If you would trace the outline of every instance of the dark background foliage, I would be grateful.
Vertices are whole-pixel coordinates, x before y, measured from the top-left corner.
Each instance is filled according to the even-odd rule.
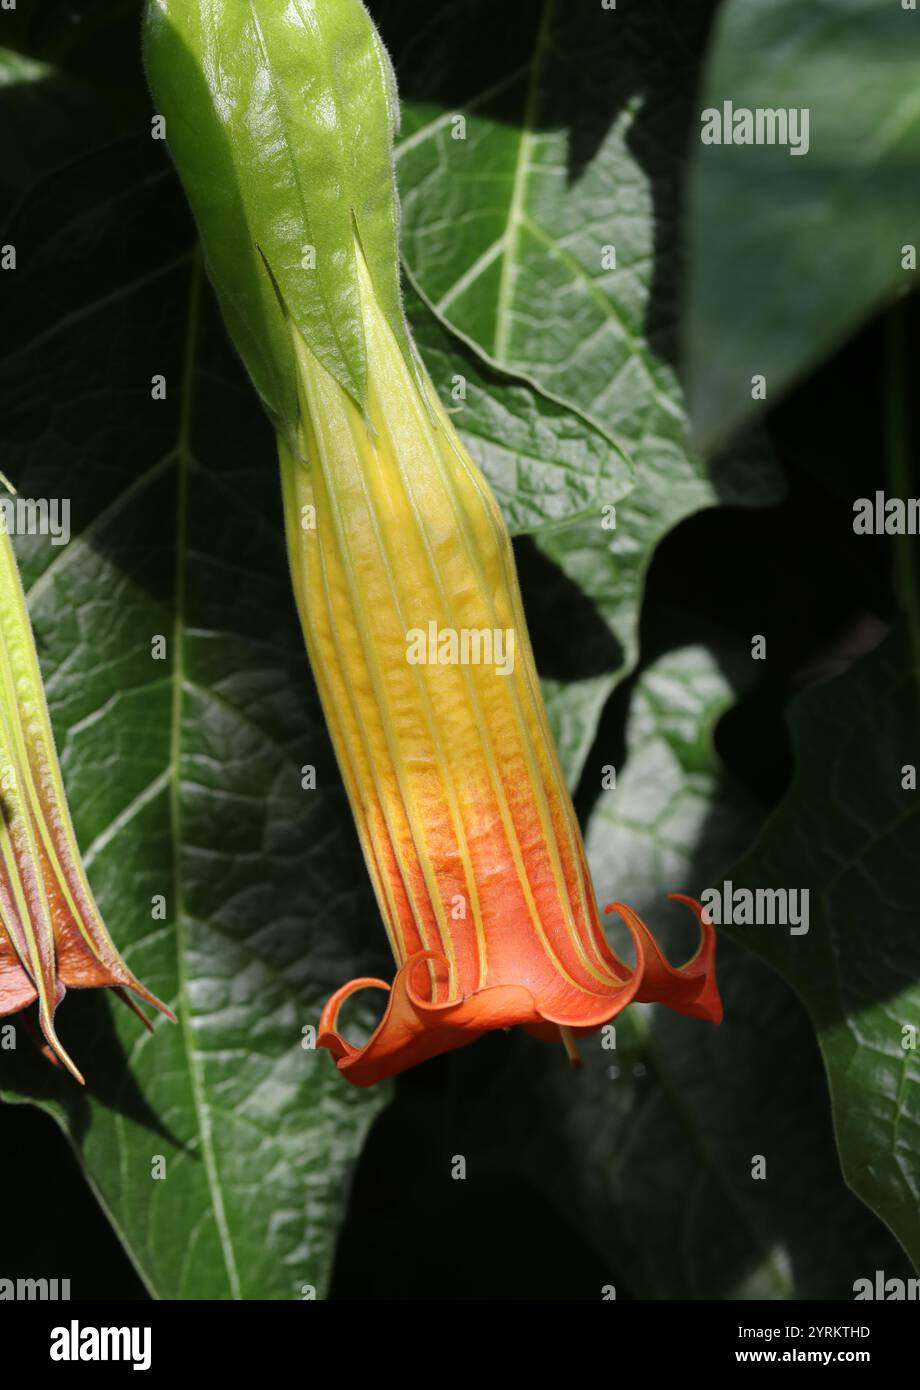
[[[848,1297],[860,1275],[907,1273],[918,1249],[920,1073],[898,1030],[920,1020],[915,813],[897,771],[918,758],[915,622],[920,596],[910,539],[853,535],[852,501],[880,489],[917,495],[916,398],[908,389],[917,310],[892,248],[917,238],[920,209],[903,192],[905,162],[920,151],[917,121],[874,156],[823,71],[829,54],[852,76],[848,108],[880,120],[876,60],[889,75],[881,113],[896,113],[910,69],[870,0],[847,0],[839,27],[821,4],[780,66],[775,35],[799,33],[785,3],[572,5],[379,0],[371,7],[395,60],[403,103],[399,172],[412,323],[439,388],[461,370],[477,387],[462,423],[510,518],[542,679],[603,902],[619,896],[644,912],[678,958],[693,939],[663,897],[719,881],[811,887],[817,907],[808,939],[722,932],[720,972],[728,1015],[720,1031],[645,1008],[618,1019],[616,1054],[587,1044],[582,1074],[530,1038],[494,1036],[366,1096],[351,1092],[299,1039],[329,991],[354,973],[388,973],[384,944],[310,679],[286,582],[273,444],[197,268],[194,231],[162,143],[151,140],[135,0],[24,0],[2,19],[2,236],[19,254],[2,283],[3,468],[26,495],[71,496],[75,538],[62,561],[38,537],[17,543],[78,833],[111,931],[143,979],[178,1007],[181,1023],[146,1042],[100,998],[68,998],[59,1018],[91,1081],[85,1096],[24,1049],[0,1054],[0,1182],[17,1196],[0,1229],[0,1275],[70,1276],[76,1297],[298,1297],[305,1283],[335,1298],[594,1298],[611,1282],[621,1297]],[[752,104],[812,103],[815,156],[696,149],[702,94],[725,91]],[[770,345],[768,402],[756,419],[740,386],[761,341]],[[151,676],[151,634],[169,635],[168,671]],[[149,898],[168,896],[168,931],[151,932]],[[825,220],[803,233],[792,214],[811,197]],[[307,804],[295,773],[315,762],[321,788]],[[695,444],[680,378],[688,378],[706,451]],[[619,276],[600,275],[598,246],[617,244]],[[543,446],[502,452],[509,424]],[[618,503],[613,538],[596,521],[603,501]],[[558,440],[575,431],[582,451],[560,464]],[[167,375],[167,401],[150,402],[151,374]],[[768,661],[749,660],[754,633],[768,636]],[[467,112],[467,140],[449,136],[455,111]],[[619,769],[616,794],[601,791],[603,765]],[[450,1180],[452,1155],[467,1156],[467,1181]],[[767,1155],[767,1182],[751,1181],[755,1153]],[[151,1158],[162,1153],[170,1176],[152,1184]],[[719,423],[745,424],[747,435],[718,439]]]

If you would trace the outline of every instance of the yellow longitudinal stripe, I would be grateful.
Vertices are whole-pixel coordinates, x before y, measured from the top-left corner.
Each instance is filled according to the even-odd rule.
[[[538,680],[504,523],[493,496],[472,463],[451,437],[452,426],[446,421],[447,441],[483,503],[498,546],[505,579],[505,590],[510,598],[515,628],[522,651],[524,674],[530,707],[536,717],[546,755],[560,788],[565,789],[564,778],[546,715]],[[558,894],[566,907],[567,917],[578,956],[588,973],[600,982],[619,981],[599,951],[595,966],[589,959],[585,949],[587,943],[583,942],[578,923],[570,908],[567,884],[541,772],[534,764],[534,751],[516,687],[512,694],[520,726],[525,729],[524,744],[535,788],[536,800],[552,865]],[[559,799],[569,840],[569,851],[576,871],[580,859],[581,838],[567,792],[563,791]],[[592,908],[587,901],[582,880],[576,872],[576,887],[584,921],[589,924],[592,919]],[[475,564],[475,546],[470,546]]]
[[[326,494],[343,564],[343,573],[351,598],[356,627],[381,718],[381,725],[392,767],[396,777],[404,812],[410,827],[414,846],[435,918],[443,954],[450,964],[450,996],[454,992],[456,980],[456,965],[453,946],[437,887],[437,879],[428,854],[424,826],[410,781],[407,777],[399,753],[392,712],[374,642],[354,579],[347,530],[334,487],[327,487]],[[320,444],[323,467],[329,467],[328,455]],[[425,940],[424,934],[420,931],[421,940]]]
[[[384,924],[394,957],[399,964],[405,957],[404,943],[394,934],[398,915],[390,884],[381,866],[376,833],[372,832],[352,757],[350,745],[340,714],[339,706],[327,677],[326,666],[314,638],[312,617],[308,617],[306,591],[302,576],[305,566],[314,567],[314,555],[309,555],[297,522],[305,496],[315,505],[313,492],[306,480],[308,468],[291,453],[280,434],[278,441],[285,503],[284,507],[292,580],[306,646],[335,752],[347,791],[369,873],[378,901],[387,905],[388,911],[383,912]],[[311,615],[321,600],[318,594],[309,600]],[[328,596],[324,587],[324,596],[328,613]],[[328,626],[331,631],[335,628],[330,617]]]
[[[309,388],[323,399],[304,399],[305,421],[312,422],[311,408],[318,411],[316,418],[324,424],[322,438],[318,430],[310,430],[309,452],[316,468],[317,521],[322,510],[327,509],[335,529],[340,563],[349,591],[352,611],[367,668],[373,682],[392,764],[397,777],[404,814],[416,838],[419,826],[413,826],[386,718],[386,707],[380,689],[380,673],[373,656],[373,647],[346,560],[348,548],[343,535],[342,519],[333,501],[333,491],[326,480],[331,464],[326,436],[330,432],[339,448],[354,444],[350,420],[342,407],[343,393],[307,355],[309,350],[295,334],[295,347],[301,360],[300,389],[305,393]],[[321,541],[318,548],[330,618],[330,632],[357,727],[360,731],[366,762],[374,781],[380,807],[388,828],[395,858],[420,940],[426,950],[431,945],[413,887],[406,877],[398,847],[400,840],[392,821],[388,798],[380,788],[374,752],[368,743],[361,714],[361,703],[351,680],[349,654],[344,652],[339,641],[330,587],[325,546]],[[391,905],[395,929],[399,921],[392,900]],[[450,959],[447,950],[442,953]]]
[[[520,744],[528,766],[536,804],[550,858],[558,897],[565,913],[572,940],[579,958],[587,973],[600,983],[617,979],[603,961],[597,970],[585,951],[574,921],[542,779],[536,766],[533,746],[516,687],[516,677],[511,674],[509,695],[516,713]],[[544,931],[532,893],[519,840],[496,761],[493,741],[472,680],[464,668],[464,673],[509,845],[535,933],[548,956],[565,979],[577,988],[583,988],[563,967]],[[427,437],[472,569],[475,573],[494,627],[499,626],[495,605],[481,568],[477,547],[470,534],[468,514],[455,495],[452,474],[445,467],[426,412],[413,391],[400,355],[394,347],[386,366],[393,375],[398,369],[402,376],[399,394],[400,403],[414,412],[416,425]],[[454,453],[483,502],[505,567],[507,591],[515,594],[516,578],[508,573],[505,552],[507,541],[503,523],[498,524],[492,512],[494,501],[475,474],[461,450],[453,448]],[[429,543],[427,547],[436,583],[443,589],[438,568],[434,563]],[[526,631],[522,613],[515,615],[518,636]],[[446,424],[438,404],[442,430]],[[389,331],[383,324],[379,331],[383,335]],[[525,653],[525,664],[531,657],[528,649]],[[407,476],[407,488],[411,489],[411,482]],[[540,707],[542,698],[533,702]]]

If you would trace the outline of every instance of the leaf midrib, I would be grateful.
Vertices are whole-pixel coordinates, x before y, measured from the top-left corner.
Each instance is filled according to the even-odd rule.
[[[180,403],[179,426],[176,451],[177,471],[176,553],[172,675],[173,681],[169,766],[170,780],[170,832],[173,848],[173,885],[178,989],[176,1010],[189,1070],[189,1078],[212,1209],[232,1298],[239,1300],[242,1296],[234,1249],[222,1193],[203,1074],[195,1044],[188,988],[184,893],[182,869],[181,746],[184,684],[184,642],[187,544],[188,532],[188,477],[191,466],[190,434],[195,353],[199,328],[202,270],[200,251],[194,257],[191,272]]]
[[[504,362],[507,355],[510,332],[510,303],[513,292],[513,268],[523,216],[523,206],[529,167],[528,161],[532,141],[542,57],[546,44],[553,8],[554,0],[543,0],[542,11],[536,35],[533,58],[521,124],[520,137],[503,251],[496,309],[493,354],[498,361]]]

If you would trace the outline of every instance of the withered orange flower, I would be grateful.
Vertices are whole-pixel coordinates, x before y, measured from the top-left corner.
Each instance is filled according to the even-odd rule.
[[[359,247],[357,257],[368,370],[368,414],[359,409],[292,326],[301,397],[300,456],[280,441],[293,581],[308,650],[397,970],[394,982],[364,978],[342,985],[324,1008],[317,1037],[349,1080],[364,1087],[493,1029],[519,1024],[543,1038],[567,1041],[608,1021],[633,1000],[660,1000],[682,1013],[718,1021],[722,1013],[714,975],[715,933],[699,905],[686,898],[702,925],[702,945],[680,971],[668,965],[645,926],[627,906],[614,904],[635,942],[636,964],[631,970],[610,948],[597,912],[582,839],[548,724],[526,626],[509,535],[494,497],[419,365],[408,363],[379,304]],[[354,1047],[338,1031],[340,1007],[357,989],[390,990],[385,1014],[365,1047]]]
[[[58,1038],[53,1018],[67,988],[111,986],[149,1028],[149,1021],[124,991],[131,990],[175,1022],[173,1014],[135,978],[118,953],[107,932],[87,880],[73,830],[50,723],[35,646],[12,545],[4,526],[0,525],[0,833],[0,1018],[37,1004],[44,1053],[65,1066],[80,1083],[84,1079]]]

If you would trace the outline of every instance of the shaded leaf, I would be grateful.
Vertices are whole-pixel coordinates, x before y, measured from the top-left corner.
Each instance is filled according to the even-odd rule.
[[[920,159],[920,47],[916,14],[889,0],[815,0],[805,9],[794,0],[727,0],[720,13],[707,59],[702,91],[691,117],[690,241],[687,337],[690,397],[695,424],[705,444],[718,440],[763,407],[751,395],[753,375],[764,375],[768,403],[835,348],[898,287],[914,288],[916,273],[901,266],[905,246],[917,246],[920,188],[913,173]],[[792,155],[788,144],[701,144],[701,112],[727,101],[736,109],[807,112],[808,152]]]
[[[782,925],[734,926],[729,933],[778,967],[804,1000],[817,1030],[829,1076],[840,1159],[849,1185],[889,1224],[917,1265],[920,1261],[920,956],[916,927],[918,909],[917,864],[920,851],[919,792],[905,788],[905,768],[919,765],[917,688],[909,644],[904,634],[896,634],[847,673],[800,695],[789,710],[798,769],[790,792],[768,822],[754,848],[727,874],[735,887],[809,890],[809,931],[794,936]]]

